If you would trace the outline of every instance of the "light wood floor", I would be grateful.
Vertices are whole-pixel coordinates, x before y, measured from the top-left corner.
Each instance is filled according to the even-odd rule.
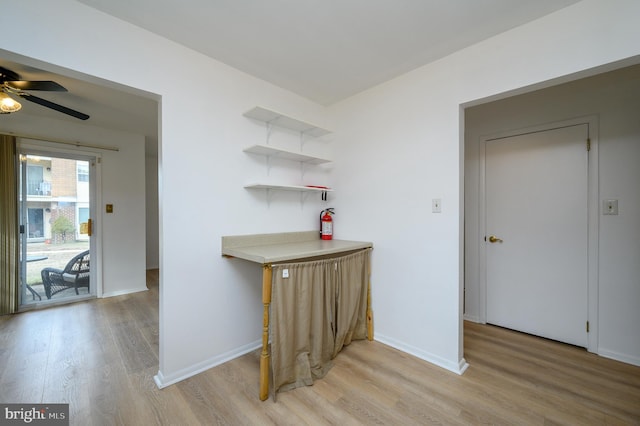
[[[72,425],[208,425],[217,424],[240,425],[335,425],[376,424],[381,425],[432,424],[448,425],[469,424],[541,425],[640,424],[640,368],[599,357],[577,348],[490,326],[465,323],[465,357],[471,366],[464,375],[459,376],[377,342],[355,341],[337,357],[333,368],[324,379],[311,386],[279,394],[276,401],[258,401],[259,351],[253,352],[162,390],[157,389],[152,379],[158,368],[158,297],[157,272],[148,274],[149,292],[79,303],[0,318],[0,402],[44,403],[69,402]]]

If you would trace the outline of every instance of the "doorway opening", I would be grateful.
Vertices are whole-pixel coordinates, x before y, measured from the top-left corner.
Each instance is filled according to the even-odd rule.
[[[96,157],[41,151],[21,147],[19,153],[19,196],[20,270],[20,310],[46,305],[71,302],[96,296],[96,288],[91,260],[94,244],[92,214]]]
[[[636,350],[626,336],[633,335],[633,319],[638,310],[619,301],[637,300],[631,285],[624,284],[624,277],[633,275],[634,264],[631,260],[636,246],[633,231],[637,226],[637,216],[629,215],[625,222],[621,216],[605,215],[604,201],[610,199],[637,200],[634,184],[637,173],[631,164],[636,155],[634,142],[637,135],[637,126],[632,113],[638,109],[633,102],[640,87],[638,83],[638,64],[529,92],[464,108],[465,195],[464,230],[465,235],[464,278],[464,319],[473,322],[487,322],[486,280],[493,276],[491,271],[487,271],[486,250],[492,250],[490,257],[513,246],[514,237],[506,238],[503,230],[494,230],[486,221],[486,216],[479,214],[489,208],[501,208],[500,212],[507,213],[503,207],[485,205],[487,201],[480,189],[484,187],[486,153],[484,140],[497,136],[509,136],[534,128],[553,127],[559,123],[583,121],[589,123],[590,144],[586,146],[589,163],[588,205],[586,214],[588,218],[587,305],[585,319],[578,324],[581,334],[587,334],[587,350],[625,362],[637,363]],[[546,217],[554,222],[562,217],[564,210],[558,211],[554,203],[531,202],[530,212],[537,220]],[[618,349],[614,351],[602,347],[603,336]],[[517,310],[517,303],[503,302],[499,308]],[[547,268],[552,262],[531,262],[533,268]],[[566,238],[565,229],[555,234],[555,239]],[[487,242],[492,235],[505,242]],[[541,321],[532,318],[527,325],[538,325]],[[577,251],[571,250],[561,256],[574,256]],[[503,184],[512,183],[510,179],[504,179]],[[555,290],[548,298],[557,297]],[[573,218],[566,228],[574,225]],[[523,227],[532,228],[526,221]],[[539,308],[540,316],[545,312]]]

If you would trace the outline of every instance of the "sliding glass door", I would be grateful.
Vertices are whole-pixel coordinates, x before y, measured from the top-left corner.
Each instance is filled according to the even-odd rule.
[[[95,167],[95,158],[27,149],[20,149],[20,186],[19,195],[20,217],[20,262],[21,280],[20,303],[21,307],[67,301],[95,296],[95,287],[92,283],[91,263],[92,245],[92,179]]]

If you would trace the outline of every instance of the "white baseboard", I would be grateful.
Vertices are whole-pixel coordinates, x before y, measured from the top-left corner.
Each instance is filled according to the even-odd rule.
[[[479,316],[469,315],[465,315],[467,314],[463,315],[463,319],[471,322],[483,324],[485,322],[481,321],[481,320]]]
[[[638,357],[625,354],[621,354],[616,352],[605,349],[598,348],[598,355],[604,357],[636,366],[640,366],[640,358]]]
[[[154,380],[158,388],[161,389],[186,379],[231,360],[262,347],[261,340],[256,341],[233,350],[208,359],[196,364],[167,375],[166,376],[160,371],[154,376]]]
[[[154,376],[154,380],[158,388],[161,389],[186,379],[257,349],[261,347],[263,343],[259,340],[203,361],[191,366],[166,375],[161,370]],[[464,358],[455,363],[451,362],[433,354],[418,349],[380,334],[376,334],[375,340],[438,366],[459,375],[463,374],[469,365]]]
[[[445,369],[457,374],[462,375],[469,366],[464,357],[457,362],[452,362],[436,355],[419,349],[398,341],[376,333],[375,340],[428,362]]]
[[[118,296],[135,293],[139,292],[148,291],[148,289],[146,286],[143,288],[130,289],[115,291],[113,292],[103,293],[101,297],[106,298]]]

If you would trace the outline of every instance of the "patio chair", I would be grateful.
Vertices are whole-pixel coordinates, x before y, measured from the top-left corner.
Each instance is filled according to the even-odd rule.
[[[41,274],[42,280],[47,298],[50,299],[54,294],[70,288],[74,288],[77,295],[79,295],[78,288],[84,287],[89,288],[90,270],[90,258],[89,249],[73,257],[67,264],[63,270],[55,268],[49,267],[42,269]]]

